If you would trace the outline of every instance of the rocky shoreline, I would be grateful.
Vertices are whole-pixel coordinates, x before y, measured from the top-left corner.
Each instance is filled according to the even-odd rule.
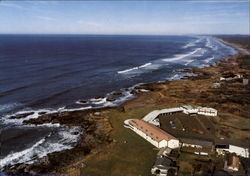
[[[26,164],[17,164],[13,166],[5,167],[4,172],[25,173],[55,173],[59,174],[68,173],[68,166],[74,167],[77,162],[77,171],[85,167],[84,160],[88,157],[102,151],[102,149],[115,142],[115,141],[112,137],[113,129],[112,124],[109,119],[105,114],[113,110],[124,112],[131,108],[135,108],[134,102],[144,100],[147,96],[149,101],[151,96],[155,96],[155,94],[160,97],[165,97],[165,93],[169,95],[172,98],[163,99],[159,98],[159,101],[165,101],[170,104],[179,101],[183,96],[187,99],[192,99],[192,97],[197,95],[191,93],[190,90],[183,85],[182,89],[187,89],[185,96],[182,91],[178,92],[177,90],[180,89],[179,85],[174,85],[175,83],[180,81],[163,81],[165,82],[143,84],[138,86],[131,92],[138,97],[124,103],[118,107],[83,110],[68,112],[61,112],[50,114],[43,114],[38,118],[24,121],[24,124],[31,124],[38,125],[46,123],[51,123],[53,124],[58,123],[62,125],[66,125],[71,127],[78,126],[82,129],[81,139],[74,148],[67,150],[52,153],[40,159],[33,164],[28,165]],[[184,77],[181,81],[191,81],[208,80],[213,83],[226,69],[225,64],[234,65],[231,63],[237,63],[239,64],[232,67],[237,68],[240,64],[239,60],[245,55],[236,55],[227,60],[219,61],[216,66],[207,67],[207,68],[184,70],[186,72],[197,74],[197,76],[192,76]],[[197,87],[197,90],[200,94],[199,100],[193,100],[192,102],[202,103],[206,99],[211,98],[210,94],[204,91],[200,91]],[[212,107],[218,107],[219,105],[210,100],[209,105]],[[245,110],[243,108],[241,112],[235,111],[233,113],[240,115],[244,114]],[[224,106],[219,109],[229,111],[231,108]],[[194,82],[194,87],[199,86],[199,82]],[[141,100],[139,97],[145,97]],[[20,116],[16,118],[21,118],[24,116]],[[143,89],[145,92],[139,91]]]
[[[112,138],[110,138],[110,134],[112,130],[112,128],[107,118],[103,117],[98,110],[86,110],[84,111],[62,112],[50,114],[45,114],[36,119],[32,119],[24,121],[24,124],[28,124],[39,125],[47,123],[51,123],[53,124],[58,123],[62,125],[66,125],[70,127],[76,126],[81,127],[82,131],[81,138],[75,147],[71,149],[58,152],[51,153],[35,162],[34,164],[17,164],[13,166],[9,166],[4,168],[4,172],[21,173],[29,173],[33,174],[38,173],[62,173],[62,168],[76,161],[80,158],[87,155],[95,152],[99,150],[104,146],[112,142]],[[104,111],[109,108],[105,108],[101,111]],[[19,115],[17,118],[21,118]]]

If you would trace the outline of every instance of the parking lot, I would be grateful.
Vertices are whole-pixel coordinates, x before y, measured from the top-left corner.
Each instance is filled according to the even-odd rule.
[[[215,136],[215,127],[211,119],[212,117],[205,116],[199,115],[190,115],[192,116],[182,113],[174,113],[176,114],[166,115],[160,115],[158,116],[160,123],[160,128],[176,137],[180,138],[181,137],[193,137],[201,139],[213,139]]]

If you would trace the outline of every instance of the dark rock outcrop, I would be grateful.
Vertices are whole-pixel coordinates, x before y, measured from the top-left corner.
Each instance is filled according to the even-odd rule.
[[[64,125],[73,126],[81,126],[83,133],[81,134],[81,138],[74,148],[57,152],[51,153],[44,157],[39,159],[32,164],[17,164],[13,166],[8,166],[4,168],[4,172],[21,173],[28,173],[32,174],[41,173],[60,173],[61,169],[83,157],[89,154],[94,150],[98,150],[112,141],[110,137],[110,133],[112,128],[109,122],[105,117],[92,115],[94,114],[94,110],[88,110],[84,111],[62,112],[51,114],[45,114],[36,119],[32,119],[24,121],[25,124],[34,124],[36,125],[46,123],[59,123]],[[78,135],[78,132],[75,132],[74,135]]]
[[[19,119],[24,118],[30,115],[34,114],[34,112],[30,112],[28,113],[24,113],[11,116],[10,119]]]

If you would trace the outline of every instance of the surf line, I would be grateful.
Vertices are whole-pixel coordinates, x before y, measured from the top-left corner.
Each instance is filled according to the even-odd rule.
[[[152,64],[153,63],[145,63],[147,64],[143,64],[143,65],[131,68],[120,71],[116,72],[119,74],[120,74],[132,71],[134,70],[138,70],[138,69],[146,67]]]

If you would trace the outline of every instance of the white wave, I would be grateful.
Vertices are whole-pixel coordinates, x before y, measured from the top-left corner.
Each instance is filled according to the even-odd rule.
[[[122,92],[121,96],[115,97],[113,97],[113,94],[114,92],[107,93],[105,97],[96,99],[97,98],[93,98],[87,101],[87,103],[91,105],[92,103],[93,107],[92,107],[93,109],[98,108],[109,107],[113,107],[117,106],[126,101],[135,97],[136,96],[131,93],[131,91],[135,88],[133,87],[137,86],[141,84],[137,84],[129,88],[125,89],[124,88],[120,90]],[[113,99],[113,101],[108,101],[109,98]]]
[[[59,108],[61,109],[57,112],[70,112],[74,111],[83,110],[91,109],[94,107],[90,106],[86,106],[88,107],[73,108],[67,108],[69,109],[65,108]]]
[[[78,141],[80,136],[79,136],[82,132],[81,133],[81,128],[76,126],[74,127],[68,128],[68,130],[64,131],[66,130],[61,131],[58,133],[61,139],[59,141],[60,143],[71,145],[69,144],[76,143]],[[76,135],[73,133],[77,132],[77,134]]]
[[[179,80],[185,76],[197,76],[197,74],[191,73],[178,73],[169,78],[167,78],[165,79],[171,81],[178,80]]]
[[[146,63],[146,64],[139,66],[139,68],[143,68],[148,66],[152,64],[153,63]]]
[[[107,101],[107,97],[103,97],[105,98],[97,98],[99,99],[94,98],[90,99],[91,103],[98,105],[101,104],[105,103]]]
[[[24,106],[22,105],[24,104],[16,103],[8,103],[10,104],[6,104],[0,105],[0,112],[2,113],[10,111],[18,107]]]
[[[195,44],[194,42],[191,42],[182,47],[185,49],[196,45]]]
[[[79,104],[86,104],[88,102],[81,102],[81,100],[79,100],[74,103]]]
[[[201,40],[201,38],[198,38],[197,40],[190,42],[181,48],[183,48],[184,49],[195,46],[195,44],[200,42]]]
[[[176,74],[174,75],[171,77],[166,79],[170,81],[177,80],[178,80],[182,77],[181,76],[180,74]]]
[[[24,121],[32,119],[35,119],[43,115],[39,113],[43,113],[50,114],[61,112],[69,112],[73,111],[82,110],[91,109],[92,107],[93,106],[89,106],[85,107],[75,108],[70,108],[68,109],[64,107],[63,107],[56,109],[48,109],[30,110],[23,110],[13,114],[9,114],[5,116],[3,120],[2,120],[4,124],[9,124],[22,125]],[[33,113],[34,114],[28,115],[26,117],[18,119],[19,118],[12,118],[11,120],[11,117],[21,115],[19,114]],[[50,126],[50,127],[54,126],[55,127],[59,125],[54,124],[53,125],[49,124],[43,124],[43,126]],[[33,126],[35,126],[34,124]]]
[[[45,126],[48,127],[58,127],[62,126],[58,123],[44,123],[42,124],[36,125],[34,126],[41,127]]]
[[[132,89],[132,87],[127,90],[129,91],[124,91],[123,94],[123,96],[119,98],[115,101],[113,103],[115,106],[120,104],[128,100],[133,98],[134,96],[131,92],[131,91],[134,87],[134,85]]]
[[[211,44],[211,40],[208,38],[207,37],[205,46],[209,48],[213,48]]]
[[[4,158],[0,160],[0,168],[2,168],[7,165],[11,165],[17,163],[25,162],[31,160],[25,155],[29,155],[34,149],[35,148],[42,144],[45,140],[45,138],[44,138],[40,140],[32,146],[32,147],[19,152],[12,153],[8,155]]]
[[[211,57],[204,60],[207,64],[208,63],[215,58],[214,57],[214,56]]]
[[[79,127],[73,127],[72,128],[62,129],[64,130],[57,133],[58,137],[57,141],[53,141],[55,137],[49,138],[53,135],[50,134],[44,138],[35,143],[34,145],[29,148],[26,149],[18,152],[12,153],[0,160],[0,170],[4,169],[2,168],[8,165],[12,165],[20,163],[32,164],[33,163],[39,158],[41,158],[47,155],[47,154],[55,152],[73,148],[73,145],[79,140],[81,132]],[[79,133],[74,133],[77,132]]]
[[[199,48],[195,49],[195,50],[190,52],[186,54],[183,54],[177,55],[173,58],[170,58],[162,59],[162,61],[169,62],[177,61],[185,58],[194,54],[203,48]]]
[[[131,68],[120,71],[116,72],[119,74],[126,73],[132,71],[137,70],[141,68],[144,68],[150,65],[152,65],[152,63],[145,63],[147,64],[143,64],[143,65]]]
[[[143,89],[139,89],[141,93],[142,92],[150,92],[150,90]]]
[[[186,66],[194,61],[195,60],[188,60],[184,65]]]
[[[42,115],[38,114],[43,112],[47,114],[50,114],[58,112],[58,110],[41,109],[38,110],[26,110],[18,111],[17,113],[6,115],[3,121],[4,124],[17,124],[21,125],[23,122],[23,121],[27,120],[39,118],[38,117]],[[10,117],[15,116],[22,115],[20,114],[25,114],[28,113],[34,113],[26,116],[26,117],[18,119],[19,118],[15,119],[10,119]]]
[[[205,46],[208,48],[211,48],[212,50],[216,50],[219,48],[214,44],[216,43],[212,43],[212,38],[206,38],[206,42]],[[214,41],[213,40],[213,42],[214,42]]]
[[[198,68],[210,67],[209,66],[208,64],[201,64],[203,65],[199,65]]]

